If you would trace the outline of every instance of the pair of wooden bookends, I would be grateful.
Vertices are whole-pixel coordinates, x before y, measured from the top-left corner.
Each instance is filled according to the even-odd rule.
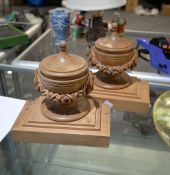
[[[82,57],[72,54],[67,53],[67,44],[63,41],[60,45],[60,53],[46,57],[41,62],[38,69],[35,73],[35,88],[44,95],[31,102],[27,102],[13,128],[13,136],[15,140],[32,142],[66,144],[107,147],[109,145],[110,129],[110,109],[107,105],[102,103],[106,99],[110,100],[116,108],[128,111],[139,112],[146,112],[149,107],[149,89],[147,83],[134,77],[129,77],[124,71],[135,66],[138,56],[137,52],[134,48],[133,42],[127,39],[118,37],[113,27],[113,32],[111,37],[106,37],[98,39],[91,50],[90,59],[93,65],[95,65],[99,70],[95,75],[90,72],[88,68],[88,65]]]

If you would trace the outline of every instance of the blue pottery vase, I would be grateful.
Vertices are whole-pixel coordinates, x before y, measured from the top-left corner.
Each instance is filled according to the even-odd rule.
[[[54,42],[56,47],[56,51],[58,52],[59,51],[59,47],[58,47],[61,41],[65,40],[66,42],[69,34],[70,15],[70,14],[68,10],[64,8],[56,8],[49,11],[51,25],[53,33]]]

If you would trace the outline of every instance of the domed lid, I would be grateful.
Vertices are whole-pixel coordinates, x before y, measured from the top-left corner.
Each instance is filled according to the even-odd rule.
[[[83,76],[84,75],[87,73],[88,66],[86,62],[82,57],[72,54],[68,54],[67,51],[67,45],[65,41],[62,41],[60,44],[60,52],[57,54],[51,55],[43,59],[40,64],[39,68],[41,73],[45,75],[47,77],[55,79],[63,79],[64,77],[64,80],[68,79],[72,79]]]
[[[101,52],[110,53],[127,53],[134,49],[134,43],[130,40],[126,38],[120,37],[118,36],[116,30],[117,32],[117,24],[116,26],[113,22],[112,27],[112,36],[100,38],[95,42],[95,48],[101,51]]]

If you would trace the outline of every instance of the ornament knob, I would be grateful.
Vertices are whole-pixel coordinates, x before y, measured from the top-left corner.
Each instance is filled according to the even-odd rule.
[[[112,30],[111,28],[112,31],[117,33],[118,24],[116,23],[112,23]]]
[[[67,45],[66,41],[62,41],[60,42],[60,46],[59,46],[61,51],[66,51],[67,47]]]

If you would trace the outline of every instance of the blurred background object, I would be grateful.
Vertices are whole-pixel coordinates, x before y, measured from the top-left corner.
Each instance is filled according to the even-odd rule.
[[[106,32],[108,31],[108,24],[103,18],[103,13],[100,11],[96,11],[98,12],[94,12],[92,18],[89,18],[89,22],[88,27],[86,34],[86,39],[88,43],[89,46],[93,45],[95,41],[99,38],[106,36]]]
[[[59,50],[59,46],[61,41],[67,41],[69,35],[70,21],[70,12],[65,8],[57,8],[50,10],[49,13],[51,25],[52,31],[52,35],[54,40],[55,46],[56,48],[55,49],[57,53]]]
[[[3,24],[5,25],[0,25],[0,49],[8,48],[13,47],[19,45],[27,44],[29,42],[28,37],[24,32],[11,25],[7,24]]]
[[[33,6],[39,6],[37,7],[42,6],[43,6],[45,2],[45,0],[27,0],[28,5]]]
[[[126,8],[125,8],[127,12],[135,12],[137,14],[141,15],[154,16],[158,15],[160,9],[162,14],[162,15],[169,16],[170,14],[170,0],[157,0],[159,1],[151,0],[127,0],[126,4]]]
[[[161,9],[162,15],[169,16],[170,16],[170,1],[169,4],[162,4]]]
[[[126,3],[126,11],[129,12],[133,12],[135,10],[139,3],[139,0],[127,0]]]
[[[152,38],[149,42],[147,39],[141,38],[140,38],[137,40],[138,44],[145,48],[145,50],[139,50],[139,55],[143,58],[145,58],[145,56],[142,56],[141,53],[149,54],[150,55],[149,60],[151,65],[156,68],[159,73],[162,72],[170,75],[170,42],[169,38],[161,37],[154,37],[156,38]]]
[[[117,33],[120,34],[124,32],[125,28],[126,21],[125,17],[123,17],[119,14],[121,13],[116,12],[113,14],[112,23],[116,23],[117,25]]]
[[[112,9],[124,6],[126,2],[126,0],[107,0],[103,1],[93,0],[88,0],[84,1],[80,0],[68,0],[66,1],[64,0],[63,4],[68,8],[72,10],[79,10],[80,12],[80,14],[76,15],[75,26],[72,26],[72,31],[75,36],[77,36],[81,35],[81,34],[85,27],[87,31],[85,35],[88,45],[88,47],[92,47],[91,46],[98,38],[106,36],[106,34],[108,30],[108,22],[106,22],[103,18],[103,10]],[[79,24],[85,21],[85,12],[89,12],[87,11],[93,11],[93,13],[92,15],[85,24]],[[75,35],[75,30],[77,34],[78,35]],[[121,28],[120,26],[119,29]]]
[[[106,0],[102,1],[96,0],[67,0],[65,4],[67,8],[74,10],[89,11],[103,10],[117,8],[122,6],[125,5],[126,1],[127,0]]]
[[[154,123],[158,132],[162,139],[166,142],[169,147],[170,145],[170,91],[167,91],[160,95],[154,104],[153,111],[153,117]]]

